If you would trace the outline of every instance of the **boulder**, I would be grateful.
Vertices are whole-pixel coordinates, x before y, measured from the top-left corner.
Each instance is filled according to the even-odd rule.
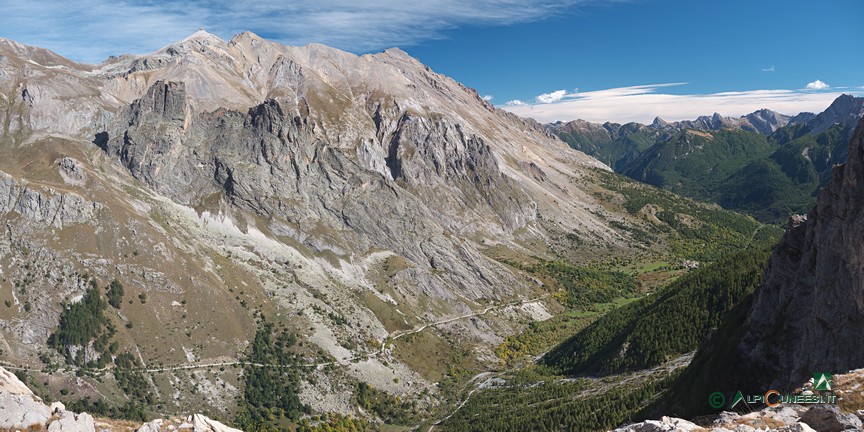
[[[628,425],[617,429],[613,432],[690,432],[696,430],[704,430],[699,426],[686,420],[676,418],[672,418],[664,416],[659,421],[655,420],[647,420],[639,423]]]
[[[95,427],[93,417],[86,413],[77,414],[66,411],[61,411],[58,418],[51,421],[47,428],[49,432],[95,432]]]
[[[191,423],[192,423],[194,432],[244,432],[241,430],[232,428],[212,419],[200,414],[191,415]]]
[[[162,424],[165,421],[161,419],[156,419],[144,424],[135,431],[137,432],[159,432]]]
[[[802,415],[800,421],[806,424],[818,432],[838,432],[847,430],[862,429],[862,422],[855,414],[843,414],[836,405],[819,405],[813,407]]]
[[[41,400],[33,394],[31,390],[12,373],[0,366],[0,429],[26,429],[35,425],[45,425],[51,416],[51,411]]]
[[[795,424],[778,429],[774,430],[777,432],[817,432],[805,423],[797,423]]]
[[[32,395],[22,395],[10,394],[4,392],[0,394],[0,429],[26,429],[32,426],[41,425],[45,425],[51,417],[51,413],[49,407],[44,404]]]

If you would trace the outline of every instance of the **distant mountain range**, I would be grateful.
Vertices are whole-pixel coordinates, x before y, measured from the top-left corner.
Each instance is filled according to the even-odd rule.
[[[634,123],[623,124],[611,123],[597,124],[580,120],[548,124],[548,128],[571,146],[595,157],[623,175],[694,198],[716,202],[727,208],[747,212],[764,221],[778,221],[786,218],[790,213],[803,212],[813,204],[815,195],[830,179],[830,170],[833,165],[842,162],[847,156],[846,145],[856,123],[864,114],[864,99],[842,94],[821,114],[801,113],[791,117],[765,109],[738,118],[724,117],[716,113],[693,120],[670,123],[657,118],[649,125]]]

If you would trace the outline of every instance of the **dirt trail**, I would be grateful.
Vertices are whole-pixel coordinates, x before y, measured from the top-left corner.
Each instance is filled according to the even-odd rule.
[[[377,352],[358,354],[341,360],[315,363],[303,363],[296,366],[307,368],[316,368],[329,366],[346,365],[358,359],[377,356],[384,353],[387,348],[388,341],[392,343],[402,337],[421,332],[431,327],[435,327],[460,320],[485,315],[490,312],[515,306],[519,306],[547,299],[552,294],[545,294],[538,297],[530,299],[510,302],[498,305],[489,306],[483,310],[424,324],[413,329],[392,334],[384,341]],[[232,366],[275,367],[283,367],[283,365],[273,364],[249,363],[239,360],[233,361],[210,363],[191,363],[151,368],[139,368],[140,372],[157,373],[180,370],[207,369],[205,368]],[[34,368],[29,366],[0,361],[0,365],[10,370],[18,370],[32,372],[61,373],[72,372],[74,371],[61,368],[49,371],[42,368]],[[92,371],[98,372],[110,370],[110,366]]]

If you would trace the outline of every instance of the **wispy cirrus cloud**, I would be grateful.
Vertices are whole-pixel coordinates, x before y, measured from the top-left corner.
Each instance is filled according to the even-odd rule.
[[[365,52],[395,46],[408,46],[427,40],[446,37],[448,30],[464,25],[506,25],[540,20],[576,6],[593,3],[598,0],[478,0],[470,2],[455,0],[429,0],[421,2],[408,2],[401,0],[371,0],[363,2],[352,0],[323,0],[315,2],[288,2],[281,0],[258,0],[251,2],[228,0],[77,0],[30,0],[4,3],[0,17],[0,36],[51,49],[79,61],[98,62],[110,55],[149,52],[181,39],[201,27],[225,39],[246,29],[267,38],[296,46],[316,42],[355,52]]]
[[[838,91],[814,91],[810,89],[788,90],[761,90],[699,94],[670,94],[661,92],[666,88],[683,86],[687,83],[667,83],[663,84],[640,85],[585,92],[567,93],[554,103],[506,103],[502,108],[524,117],[529,117],[544,123],[581,119],[594,122],[612,121],[621,123],[632,122],[650,123],[656,115],[668,121],[693,119],[701,115],[709,115],[715,112],[728,116],[739,116],[764,108],[791,115],[805,111],[820,112],[829,106],[832,101],[844,92]],[[864,87],[852,88],[839,89],[855,95],[864,95]]]

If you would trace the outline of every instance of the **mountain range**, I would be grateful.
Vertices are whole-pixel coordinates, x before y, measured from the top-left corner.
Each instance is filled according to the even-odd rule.
[[[358,56],[320,45],[290,48],[244,32],[227,41],[202,31],[148,55],[113,57],[98,65],[78,64],[47,50],[0,39],[0,213],[5,227],[0,240],[0,359],[6,367],[31,375],[40,397],[62,399],[71,409],[140,420],[174,413],[197,412],[251,427],[270,421],[295,422],[308,413],[360,415],[378,422],[429,418],[455,394],[449,384],[501,361],[494,352],[503,339],[568,308],[590,309],[592,303],[635,294],[636,283],[608,288],[610,263],[625,259],[707,259],[751,241],[760,224],[749,218],[662,193],[666,210],[653,209],[641,199],[658,191],[613,174],[605,164],[567,146],[543,126],[495,108],[472,90],[432,70],[398,49]],[[564,279],[568,271],[598,281],[586,289]],[[722,233],[728,240],[707,247],[702,240]],[[702,219],[699,226],[682,229],[681,220]],[[538,273],[549,265],[566,273]],[[274,365],[294,371],[277,375]],[[588,264],[608,270],[584,270]],[[647,210],[660,218],[643,218]]]
[[[666,409],[701,415],[705,405],[665,405],[656,397],[664,391],[695,395],[684,402],[705,402],[702,393],[719,384],[794,386],[814,367],[840,371],[861,366],[861,350],[844,350],[860,332],[859,281],[862,131],[851,132],[864,110],[864,99],[841,96],[824,113],[787,116],[765,110],[735,119],[716,115],[673,124],[657,119],[650,125],[577,122],[542,125],[495,108],[472,89],[436,72],[399,49],[358,56],[321,45],[288,47],[245,32],[225,41],[202,30],[151,54],[113,57],[98,65],[79,64],[46,50],[0,38],[0,366],[0,399],[27,403],[42,416],[34,423],[8,423],[9,427],[90,428],[110,417],[145,422],[142,431],[158,430],[183,418],[204,430],[288,428],[301,431],[441,428],[445,430],[602,429]],[[821,185],[827,185],[808,217],[793,217],[780,244],[781,228],[715,205],[745,211],[767,223],[812,206]],[[754,365],[753,373],[734,375],[745,365]]]
[[[697,199],[718,203],[727,208],[748,213],[766,222],[780,222],[792,213],[804,213],[812,206],[819,188],[827,184],[832,166],[845,160],[847,143],[857,122],[864,114],[864,98],[843,95],[839,97],[821,114],[803,113],[791,117],[763,109],[739,118],[722,117],[718,114],[700,117],[696,120],[667,123],[658,118],[650,125],[631,123],[623,125],[613,123],[595,124],[579,120],[567,123],[557,123],[546,126],[573,147],[596,157],[623,175]]]

